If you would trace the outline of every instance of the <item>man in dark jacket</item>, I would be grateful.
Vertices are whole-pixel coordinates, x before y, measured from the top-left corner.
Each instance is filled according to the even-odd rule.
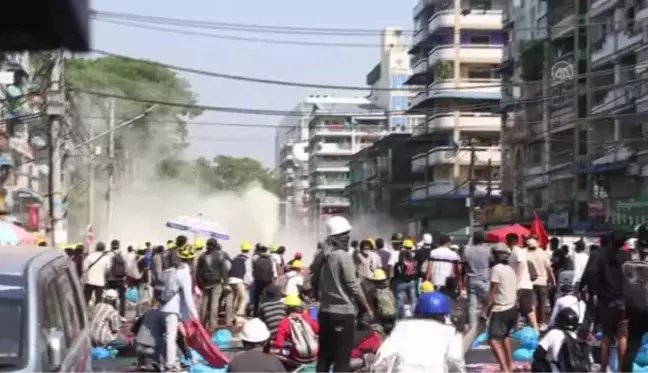
[[[228,282],[228,267],[227,258],[220,245],[215,239],[211,238],[206,242],[206,252],[201,255],[198,260],[196,274],[198,284],[203,292],[204,298],[201,304],[201,321],[206,328],[214,329],[218,327],[218,320],[219,308],[221,297],[226,289]]]
[[[111,265],[106,278],[106,288],[116,290],[118,294],[119,304],[119,312],[123,320],[125,318],[126,308],[126,279],[127,263],[125,257],[120,251],[120,242],[117,240],[112,240],[110,245],[111,251]]]

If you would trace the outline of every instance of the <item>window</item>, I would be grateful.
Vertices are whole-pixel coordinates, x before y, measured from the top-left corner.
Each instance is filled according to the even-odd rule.
[[[391,79],[392,87],[392,88],[399,89],[403,88],[404,84],[404,82],[408,79],[408,75],[398,74],[396,75],[392,75]]]
[[[490,36],[486,35],[474,35],[470,36],[470,44],[490,44]]]
[[[23,333],[24,327],[24,320],[22,314],[27,315],[27,311],[23,309],[23,299],[12,299],[0,299],[0,319],[3,323],[2,332],[0,335],[0,365],[4,368],[6,364],[12,367],[16,367],[22,359],[23,354],[21,350],[25,340]]]
[[[76,315],[79,327],[79,330],[83,330],[86,325],[86,317],[85,300],[83,294],[82,285],[78,281],[76,276],[74,275],[75,269],[71,263],[66,273],[74,290],[71,296],[73,299],[74,307],[76,310]]]
[[[74,292],[74,288],[66,271],[58,275],[53,283],[50,283],[51,292],[56,292],[62,314],[62,319],[66,338],[69,344],[72,344],[80,331],[80,323],[78,319],[78,312],[73,297],[71,296]]]

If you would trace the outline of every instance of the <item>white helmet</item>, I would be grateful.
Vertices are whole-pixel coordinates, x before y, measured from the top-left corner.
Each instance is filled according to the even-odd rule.
[[[108,300],[116,300],[118,297],[118,293],[116,290],[112,289],[106,289],[103,293],[103,299]]]
[[[347,233],[351,231],[351,225],[347,219],[341,216],[333,216],[326,221],[326,230],[327,236],[335,236],[340,234]]]
[[[266,325],[262,320],[258,318],[254,318],[246,322],[243,327],[240,336],[241,340],[251,343],[262,343],[266,341],[270,338],[270,333]]]

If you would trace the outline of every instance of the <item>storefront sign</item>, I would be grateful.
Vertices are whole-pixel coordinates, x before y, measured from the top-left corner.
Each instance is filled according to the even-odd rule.
[[[475,213],[475,218],[476,222],[480,225],[484,225],[504,223],[513,221],[515,214],[514,207],[506,205],[498,204],[494,204],[492,205],[488,205],[476,210]]]
[[[568,229],[570,225],[570,216],[569,212],[564,212],[552,213],[548,215],[547,224],[547,229]]]
[[[608,217],[608,221],[624,229],[631,230],[637,225],[648,221],[648,197],[638,197],[640,198],[629,199],[615,202],[613,207],[612,214]]]

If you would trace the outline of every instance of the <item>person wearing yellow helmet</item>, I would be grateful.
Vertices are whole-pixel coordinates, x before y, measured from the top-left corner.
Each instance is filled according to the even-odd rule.
[[[375,270],[381,267],[381,260],[378,254],[373,251],[372,243],[368,240],[362,240],[359,246],[359,249],[353,254],[353,258],[358,276],[362,283],[372,280],[374,275]]]
[[[166,248],[169,249],[174,249],[176,246],[174,240],[167,240],[166,244]]]
[[[198,238],[197,238],[194,243],[194,246],[197,251],[203,250],[205,247],[206,243],[204,239]]]
[[[423,294],[429,293],[434,291],[434,285],[429,281],[425,281],[421,283],[420,289],[420,293]]]
[[[375,310],[374,321],[380,324],[387,331],[391,330],[396,321],[397,315],[397,309],[395,296],[391,289],[388,277],[385,271],[379,268],[375,270],[373,274],[372,285],[367,294],[367,300],[372,308]]]
[[[240,247],[241,249],[241,253],[234,257],[231,262],[228,283],[232,291],[233,310],[237,318],[244,318],[246,309],[249,300],[248,297],[248,287],[252,281],[252,275],[251,271],[252,263],[252,258],[251,253],[252,245],[247,241],[242,241]]]
[[[284,292],[287,295],[294,295],[301,296],[301,290],[304,285],[304,276],[302,275],[303,265],[302,260],[292,260],[289,271],[284,275],[286,276]]]
[[[299,364],[311,363],[315,360],[318,349],[318,343],[317,336],[319,333],[319,325],[304,308],[303,302],[299,296],[295,294],[285,296],[284,303],[286,315],[279,323],[274,343],[272,343],[272,349],[277,352],[289,347],[289,358]],[[292,332],[297,325],[305,330],[300,337],[303,342],[298,346],[296,342],[298,336],[293,336]],[[297,347],[306,347],[304,350]],[[310,338],[304,338],[304,336],[310,336]]]
[[[241,252],[245,253],[249,253],[251,250],[251,245],[249,241],[243,240],[245,241],[242,241],[240,246]]]
[[[413,249],[415,245],[413,241],[409,239],[404,239],[401,243],[402,250],[397,251],[397,258],[393,266],[393,284],[396,290],[395,292],[399,317],[404,318],[413,312],[417,301],[419,267],[415,257],[415,253]],[[406,298],[410,303],[405,303]]]

